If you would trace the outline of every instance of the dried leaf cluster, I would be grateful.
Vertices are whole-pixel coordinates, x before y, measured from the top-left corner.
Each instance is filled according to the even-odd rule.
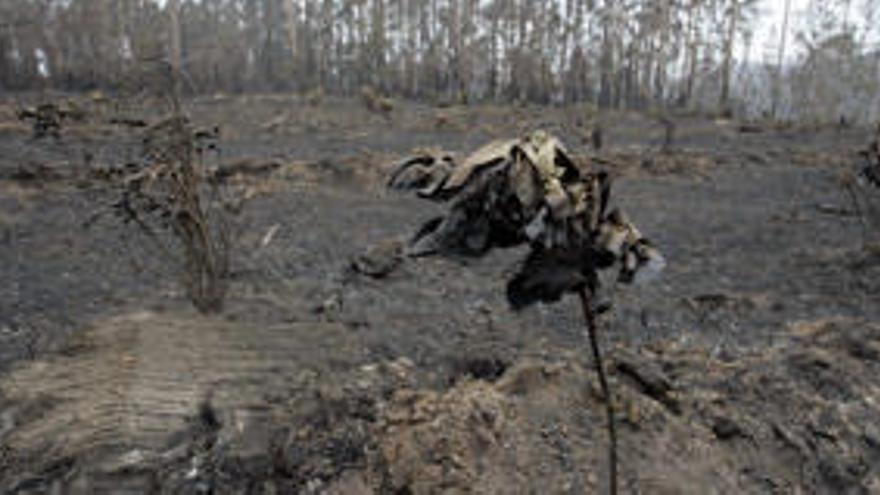
[[[611,183],[607,172],[584,172],[568,155],[563,145],[556,137],[539,130],[517,139],[495,141],[479,149],[459,163],[453,154],[434,151],[419,153],[397,165],[388,182],[391,188],[416,190],[419,197],[451,203],[447,213],[425,223],[409,243],[406,252],[412,256],[447,253],[480,256],[492,249],[528,244],[531,249],[518,274],[508,283],[507,296],[513,308],[521,308],[538,301],[555,302],[565,293],[587,288],[594,292],[598,285],[598,270],[619,267],[618,281],[628,283],[659,271],[665,266],[663,257],[619,209],[610,209]]]

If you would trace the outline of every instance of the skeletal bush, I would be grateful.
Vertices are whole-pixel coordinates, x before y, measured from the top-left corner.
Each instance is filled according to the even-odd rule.
[[[196,308],[202,313],[215,313],[221,311],[227,290],[231,245],[227,191],[222,190],[222,182],[215,180],[205,165],[205,154],[216,147],[219,129],[197,130],[180,111],[173,114],[145,128],[141,136],[141,149],[139,162],[116,168],[106,176],[117,189],[118,198],[111,206],[116,215],[126,224],[134,224],[166,262],[171,263],[180,274],[188,296]]]

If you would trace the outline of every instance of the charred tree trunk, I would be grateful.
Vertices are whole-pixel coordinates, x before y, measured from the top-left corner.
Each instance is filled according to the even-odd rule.
[[[774,76],[774,86],[772,92],[772,98],[770,114],[771,118],[775,120],[777,115],[778,107],[781,94],[782,70],[786,47],[787,35],[791,0],[785,0],[784,17],[781,32],[781,37],[777,60],[776,69]]]
[[[180,112],[179,105],[181,94],[181,78],[180,78],[182,67],[181,33],[180,16],[180,7],[179,0],[169,0],[168,5],[169,26],[168,24],[170,45],[169,50],[169,57],[171,81],[172,98],[175,108],[175,112]]]

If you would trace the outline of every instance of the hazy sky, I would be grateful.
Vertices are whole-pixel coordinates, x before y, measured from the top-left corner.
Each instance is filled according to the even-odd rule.
[[[784,14],[785,0],[761,0],[758,5],[759,13],[752,50],[749,58],[755,61],[760,61],[771,52],[775,53],[780,42],[782,25],[784,20]],[[799,22],[803,17],[803,13],[809,4],[810,0],[791,0],[791,10],[789,22],[789,31],[786,35],[789,43],[792,39],[792,26]]]
[[[785,0],[760,0],[758,5],[759,16],[755,31],[754,45],[750,59],[758,62],[772,53],[774,58],[779,45],[784,16]],[[795,35],[807,20],[807,10],[812,1],[822,2],[827,0],[791,0],[789,27],[787,35],[787,52],[790,58],[801,52],[795,41]],[[866,22],[864,18],[864,5],[878,0],[850,0],[848,20],[852,25],[862,29],[866,27]],[[869,43],[876,43],[880,42],[878,30],[874,29],[868,36]]]

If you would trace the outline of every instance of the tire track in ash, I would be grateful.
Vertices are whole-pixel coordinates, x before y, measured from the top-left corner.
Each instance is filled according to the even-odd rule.
[[[191,314],[161,314],[143,311],[113,317],[98,323],[75,339],[64,353],[17,366],[0,383],[0,397],[4,398],[6,413],[12,423],[0,440],[19,460],[40,459],[47,465],[67,457],[112,462],[122,453],[139,451],[149,456],[166,448],[173,434],[183,430],[207,396],[214,407],[238,426],[270,416],[282,397],[289,397],[305,387],[309,379],[334,369],[355,367],[363,353],[358,338],[340,325],[329,323],[302,323],[261,327]]]

